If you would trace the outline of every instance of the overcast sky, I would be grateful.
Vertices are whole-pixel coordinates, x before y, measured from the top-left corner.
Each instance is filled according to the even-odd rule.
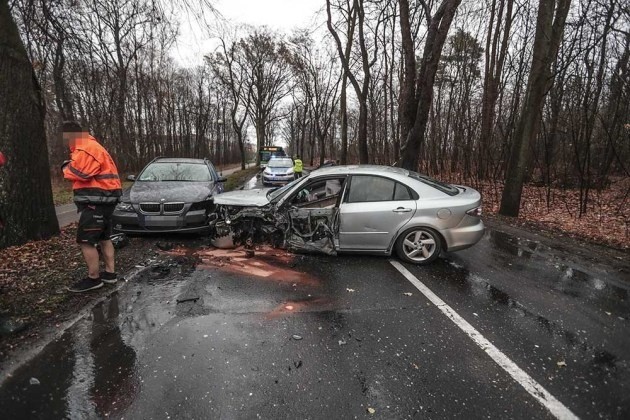
[[[322,23],[323,15],[316,18],[316,13],[321,10],[325,4],[325,0],[215,0],[217,11],[232,24],[247,24],[257,26],[266,25],[273,29],[289,34],[295,27],[311,27]],[[180,34],[177,43],[173,49],[172,55],[177,62],[185,66],[193,66],[201,63],[203,55],[213,50],[217,45],[199,25],[194,18],[184,15],[180,16]]]

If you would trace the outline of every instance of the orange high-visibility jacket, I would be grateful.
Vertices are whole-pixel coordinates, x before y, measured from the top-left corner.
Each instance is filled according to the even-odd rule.
[[[71,162],[63,168],[64,178],[73,182],[74,202],[80,204],[117,204],[122,194],[122,188],[117,168],[108,152],[91,135],[77,140],[70,146],[71,154]]]

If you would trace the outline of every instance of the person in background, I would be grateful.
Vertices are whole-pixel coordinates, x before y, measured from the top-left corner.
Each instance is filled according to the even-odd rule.
[[[301,159],[300,160],[300,155],[296,155],[295,159],[294,160],[294,169],[293,167],[295,179],[301,178],[302,176],[303,167],[303,163]]]
[[[114,247],[110,239],[112,232],[112,213],[122,194],[122,188],[116,165],[107,150],[76,121],[63,122],[62,129],[64,142],[68,145],[72,157],[62,164],[63,177],[73,183],[74,201],[80,214],[77,239],[88,268],[88,276],[68,288],[69,292],[82,293],[103,287],[103,282],[114,284],[116,280]],[[105,272],[99,272],[99,257],[98,247],[99,244],[105,265]]]

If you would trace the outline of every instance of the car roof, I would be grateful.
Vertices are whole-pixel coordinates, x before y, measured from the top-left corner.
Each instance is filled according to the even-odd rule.
[[[334,166],[321,168],[315,171],[317,175],[329,175],[352,174],[385,175],[392,175],[407,176],[409,175],[409,171],[405,169],[397,167],[377,165],[345,165],[343,166]]]
[[[154,162],[169,163],[185,163],[202,164],[206,162],[204,159],[188,158],[177,158],[163,157],[159,157],[154,160]]]

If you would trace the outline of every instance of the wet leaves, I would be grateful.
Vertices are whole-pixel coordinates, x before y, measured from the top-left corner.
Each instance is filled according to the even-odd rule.
[[[580,189],[568,189],[552,188],[548,192],[547,188],[530,185],[524,185],[519,219],[499,217],[502,221],[550,232],[564,234],[568,236],[627,250],[630,249],[630,235],[628,231],[628,220],[630,220],[630,208],[627,204],[627,193],[630,189],[630,178],[611,179],[611,186],[601,191],[591,190],[586,214],[579,216]],[[456,174],[450,177],[443,177],[445,181],[468,184],[483,194],[483,210],[485,214],[497,215],[500,203],[503,186],[501,182],[484,181],[484,182],[466,181]]]
[[[374,408],[370,407],[368,407],[367,410],[368,413],[371,414],[375,414],[376,412],[376,410]]]
[[[22,347],[25,342],[38,338],[38,329],[43,326],[54,325],[74,314],[87,303],[108,291],[104,287],[94,294],[80,295],[69,295],[65,288],[86,274],[86,270],[79,248],[76,243],[76,224],[64,228],[59,235],[46,240],[34,241],[21,245],[0,249],[0,319],[10,320],[21,328],[13,329],[8,337],[4,336],[0,342],[0,362],[4,359],[12,348]],[[128,246],[117,252],[116,261],[120,271],[125,272],[146,258],[151,251],[143,240],[134,239]]]
[[[563,360],[561,360],[556,363],[558,367],[563,368],[561,367],[566,367],[567,365],[565,361]]]

